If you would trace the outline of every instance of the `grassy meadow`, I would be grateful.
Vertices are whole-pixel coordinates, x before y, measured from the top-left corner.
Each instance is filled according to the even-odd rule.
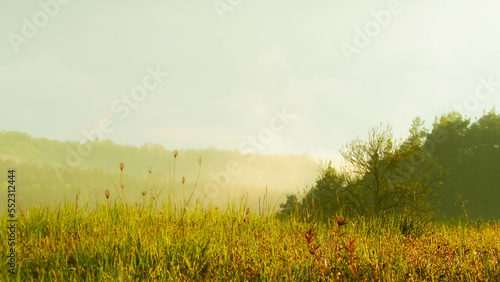
[[[240,199],[228,197],[226,205],[216,205],[196,193],[200,178],[202,159],[198,158],[198,172],[195,183],[185,187],[185,178],[176,177],[176,158],[179,151],[175,150],[172,174],[160,185],[151,179],[151,187],[142,190],[138,184],[129,185],[124,163],[120,163],[116,181],[110,190],[94,189],[95,201],[83,199],[78,189],[74,198],[54,205],[42,200],[25,206],[21,200],[17,203],[15,240],[16,260],[16,274],[9,273],[8,260],[10,231],[6,229],[1,233],[0,247],[5,250],[4,265],[0,271],[0,281],[349,281],[370,280],[395,281],[500,281],[500,222],[471,219],[464,202],[462,215],[456,220],[441,221],[420,216],[382,212],[376,215],[362,216],[340,209],[335,216],[328,216],[320,209],[315,208],[314,199],[310,208],[280,209],[277,201],[266,193],[262,195],[243,193]],[[9,214],[5,213],[0,219],[8,224]],[[152,178],[151,167],[146,174]],[[88,177],[82,184],[93,181]]]
[[[155,208],[155,200],[132,205],[110,200],[103,193],[101,202],[96,206],[78,203],[78,199],[51,208],[40,206],[19,210],[16,236],[17,274],[10,274],[4,266],[0,276],[2,281],[225,281],[309,281],[354,280],[408,281],[433,280],[446,281],[467,280],[496,281],[500,278],[499,260],[500,244],[500,224],[496,222],[467,221],[466,216],[459,221],[442,223],[417,221],[405,216],[382,216],[371,218],[351,217],[347,213],[326,220],[319,214],[281,216],[268,205],[260,210],[252,210],[246,207],[244,201],[229,203],[226,208],[203,208],[197,200],[188,206],[164,206]],[[7,250],[7,239],[0,240],[2,249]],[[0,219],[4,222],[8,219],[4,216]]]

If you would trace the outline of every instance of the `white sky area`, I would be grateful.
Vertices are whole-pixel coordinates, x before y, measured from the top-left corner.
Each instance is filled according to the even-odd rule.
[[[392,124],[396,138],[406,138],[412,119],[421,116],[429,129],[435,117],[462,105],[461,112],[474,117],[500,103],[500,84],[490,92],[483,86],[481,99],[474,96],[481,77],[500,83],[500,4],[499,0],[481,1],[447,0],[356,1],[314,0],[239,1],[235,0],[208,1],[67,1],[66,5],[54,0],[28,1],[5,1],[0,2],[0,91],[1,95],[0,130],[25,132],[35,137],[62,140],[85,140],[84,131],[103,129],[103,120],[110,126],[101,136],[121,144],[141,145],[147,142],[162,144],[168,149],[199,148],[211,147],[235,150],[251,136],[256,136],[260,153],[309,154],[322,158],[338,158],[341,147],[358,136],[365,138],[370,127],[385,123]],[[273,110],[284,110],[297,117],[283,127]],[[170,74],[158,83],[149,76],[148,68]],[[366,28],[371,29],[368,44],[356,45],[360,29],[366,34]],[[346,57],[341,48],[342,44],[357,48],[357,52]],[[120,100],[134,91],[138,91],[132,106]],[[377,23],[374,15],[391,14],[385,22]],[[150,89],[145,96],[139,96],[145,79]]]

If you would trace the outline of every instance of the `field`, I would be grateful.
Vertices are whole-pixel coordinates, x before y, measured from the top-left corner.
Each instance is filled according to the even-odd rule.
[[[16,235],[17,273],[12,275],[4,265],[1,271],[1,281],[134,281],[303,281],[356,280],[409,281],[432,280],[448,281],[465,280],[498,281],[500,277],[499,261],[500,243],[500,224],[496,222],[467,221],[466,216],[457,221],[443,223],[419,221],[403,216],[381,216],[368,219],[345,214],[325,220],[319,214],[280,216],[267,207],[263,210],[251,210],[242,203],[231,203],[225,208],[203,208],[195,202],[189,208],[165,206],[156,209],[153,202],[128,206],[120,202],[112,202],[103,196],[103,201],[97,206],[75,202],[67,202],[55,208],[36,206],[19,212]],[[1,248],[7,250],[7,238],[1,238]],[[9,236],[6,229],[1,237]],[[5,214],[0,220],[7,222]]]

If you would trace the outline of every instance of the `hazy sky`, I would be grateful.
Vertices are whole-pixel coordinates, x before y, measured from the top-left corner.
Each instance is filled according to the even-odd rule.
[[[100,130],[103,137],[124,144],[141,145],[146,142],[160,143],[168,149],[214,147],[224,149],[248,148],[248,137],[254,135],[260,152],[309,154],[322,157],[336,155],[340,147],[357,136],[365,137],[369,127],[389,121],[398,137],[406,136],[412,119],[421,115],[429,128],[434,118],[462,104],[462,113],[476,116],[500,103],[500,4],[498,0],[484,1],[438,0],[410,1],[305,1],[287,0],[265,1],[228,0],[214,1],[75,1],[4,1],[0,3],[0,91],[1,95],[0,130],[18,130],[37,137],[64,140],[86,140],[84,132]],[[295,119],[279,118],[276,111],[295,115]],[[491,81],[486,88],[480,78]]]

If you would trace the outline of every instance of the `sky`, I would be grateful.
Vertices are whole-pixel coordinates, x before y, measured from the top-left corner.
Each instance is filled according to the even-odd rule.
[[[174,1],[87,1],[67,0],[7,1],[0,1],[0,89],[1,96],[0,130],[25,132],[35,137],[62,140],[110,139],[118,143],[140,146],[145,143],[162,144],[166,149],[214,148],[244,151],[254,147],[260,153],[309,154],[319,158],[338,159],[341,147],[356,137],[366,138],[369,128],[383,123],[392,125],[396,139],[406,137],[412,120],[418,116],[425,120],[426,128],[431,128],[434,118],[452,110],[457,110],[473,118],[500,104],[500,4],[497,0],[347,1],[327,0],[299,1],[295,0],[253,1],[240,0]]]

